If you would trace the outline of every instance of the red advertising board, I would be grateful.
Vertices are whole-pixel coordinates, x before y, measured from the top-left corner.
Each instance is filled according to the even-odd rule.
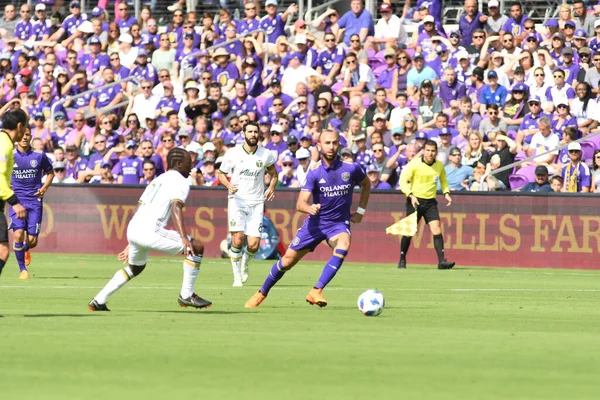
[[[448,208],[441,196],[439,208],[443,225],[447,257],[461,265],[477,266],[600,269],[596,257],[600,250],[600,220],[597,197],[593,196],[551,195],[553,196],[476,194],[454,195],[454,203]],[[87,253],[110,254],[119,252],[126,244],[126,229],[143,189],[138,187],[92,186],[53,186],[46,195],[44,207],[44,221],[37,251],[63,253]],[[385,228],[405,215],[405,196],[399,193],[373,193],[363,223],[352,226],[353,242],[348,261],[396,264],[399,252],[399,238],[385,234]],[[220,257],[219,243],[226,237],[226,191],[219,189],[192,189],[185,208],[186,224],[190,234],[205,244],[205,256]],[[306,216],[294,210],[298,191],[279,190],[274,201],[267,204],[267,214],[278,229],[283,243],[288,246]],[[419,231],[413,239],[408,263],[436,264],[437,260],[429,231],[422,220]],[[325,259],[331,254],[326,245],[321,245],[309,259]]]

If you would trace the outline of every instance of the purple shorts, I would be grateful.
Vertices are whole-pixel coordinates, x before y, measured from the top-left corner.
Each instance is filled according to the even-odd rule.
[[[9,228],[14,231],[21,230],[25,230],[29,236],[38,236],[41,229],[42,218],[43,214],[43,205],[42,200],[34,203],[23,203],[22,205],[26,208],[27,216],[23,219],[18,219],[12,207],[9,206]]]
[[[328,240],[341,233],[346,233],[351,234],[349,223],[339,222],[322,223],[320,224],[306,220],[301,228],[297,232],[289,247],[293,250],[298,251],[306,249],[310,249],[312,251],[324,240]]]

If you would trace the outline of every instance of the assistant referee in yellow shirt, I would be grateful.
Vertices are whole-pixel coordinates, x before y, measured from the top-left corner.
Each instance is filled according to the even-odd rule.
[[[18,218],[25,218],[26,214],[26,209],[20,204],[18,199],[11,187],[11,181],[14,164],[14,158],[13,151],[15,142],[20,142],[23,137],[28,122],[28,118],[26,112],[20,108],[8,111],[2,116],[2,128],[0,131],[0,275],[8,258],[9,253],[8,240],[8,226],[5,214],[5,203],[9,203],[13,208]]]
[[[418,222],[423,216],[433,236],[435,249],[438,256],[438,269],[451,269],[456,263],[445,260],[443,239],[436,197],[438,178],[449,207],[452,202],[443,163],[436,160],[437,152],[437,143],[429,139],[425,144],[423,150],[423,156],[412,161],[402,170],[400,178],[400,188],[407,197],[406,208],[408,216],[416,210]],[[401,250],[398,268],[406,268],[406,255],[410,247],[411,237],[403,236],[401,240]]]

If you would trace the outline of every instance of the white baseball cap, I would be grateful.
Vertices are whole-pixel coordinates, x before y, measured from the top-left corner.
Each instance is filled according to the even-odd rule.
[[[41,3],[35,6],[35,11],[46,11],[46,7],[45,4]]]
[[[428,15],[423,18],[423,23],[429,23],[427,22],[434,23],[435,23],[435,20],[433,16],[432,15]]]
[[[568,151],[581,151],[581,147],[580,143],[576,142],[570,142],[568,146]]]
[[[490,0],[488,3],[488,9],[491,8],[498,8],[499,6],[499,2],[496,0]]]
[[[307,36],[304,34],[299,34],[295,36],[295,44],[306,44],[307,42]]]
[[[133,40],[132,36],[128,33],[123,33],[119,36],[118,41],[121,42],[131,44],[133,43]]]

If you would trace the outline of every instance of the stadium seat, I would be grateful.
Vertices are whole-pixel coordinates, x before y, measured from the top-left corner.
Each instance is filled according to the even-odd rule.
[[[525,151],[521,150],[521,151],[517,153],[515,157],[515,161],[520,161],[527,158]]]
[[[271,97],[272,96],[267,97],[261,96],[259,96],[255,98],[256,105],[258,110],[262,113],[262,112],[264,105],[269,97]]]
[[[516,175],[524,176],[527,180],[527,182],[531,182],[535,181],[535,173],[536,165],[528,165],[519,169],[516,173]]]
[[[600,136],[593,136],[595,137],[587,138],[582,142],[584,142],[593,143],[596,149],[600,149]]]
[[[509,137],[514,140],[516,139],[517,132],[513,130],[508,130],[507,133],[508,137]]]
[[[515,174],[511,174],[513,175],[509,175],[509,180],[510,186],[512,190],[518,189],[522,187],[526,184],[528,183],[528,182],[527,178],[521,175]]]
[[[582,150],[582,160],[585,162],[591,160],[592,160],[595,149],[596,151],[596,147],[593,142],[582,141],[584,142],[580,142]]]
[[[373,73],[376,79],[378,79],[383,71],[388,67],[386,65],[382,65],[378,67],[374,69],[373,68]]]

